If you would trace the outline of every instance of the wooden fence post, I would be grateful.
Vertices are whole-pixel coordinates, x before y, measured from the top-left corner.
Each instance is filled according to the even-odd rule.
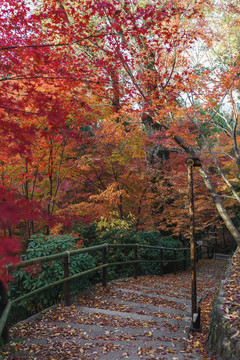
[[[0,316],[2,316],[2,314],[8,303],[8,293],[7,289],[4,285],[2,281],[0,281],[0,294],[1,298],[0,307]],[[9,343],[9,324],[8,320],[7,320],[4,327],[2,334],[3,343],[5,344]]]
[[[174,272],[176,275],[177,271],[177,252],[175,248],[174,250]]]
[[[138,273],[138,263],[135,263],[134,266],[134,279],[137,279]],[[134,260],[138,260],[138,245],[137,243],[134,249]]]
[[[66,281],[65,283],[64,281],[64,296],[65,306],[70,306],[70,281]],[[64,258],[64,278],[65,278],[69,277],[70,273],[70,255],[69,251],[66,251],[67,254],[66,255]]]
[[[102,251],[102,259],[103,265],[106,264],[107,264],[108,256],[108,244],[105,244],[105,246]],[[105,287],[107,286],[107,267],[104,267],[102,270],[102,286]]]
[[[161,249],[160,252],[160,257],[161,261],[160,268],[160,272],[161,276],[163,276],[164,270],[164,263],[163,265],[164,257],[164,249]]]

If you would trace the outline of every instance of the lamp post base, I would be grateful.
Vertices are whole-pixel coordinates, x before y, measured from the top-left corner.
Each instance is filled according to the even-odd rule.
[[[202,308],[198,307],[198,312],[193,314],[193,317],[190,328],[190,331],[194,331],[201,332],[202,327],[201,326],[200,320],[201,314],[201,309]]]

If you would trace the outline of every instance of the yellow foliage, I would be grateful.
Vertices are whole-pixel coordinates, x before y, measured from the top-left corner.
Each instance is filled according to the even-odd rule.
[[[136,220],[134,215],[130,213],[127,217],[127,219],[125,218],[122,219],[118,218],[112,218],[110,221],[108,218],[101,216],[97,226],[98,230],[103,231],[107,231],[115,229],[130,229],[135,221]],[[118,216],[117,212],[113,212],[112,211],[111,216]]]

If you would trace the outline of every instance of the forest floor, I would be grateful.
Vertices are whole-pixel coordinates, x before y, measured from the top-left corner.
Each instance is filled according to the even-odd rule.
[[[205,346],[208,331],[209,317],[213,302],[214,296],[225,273],[227,263],[213,260],[200,260],[197,265],[197,281],[198,301],[201,297],[201,332],[193,332],[189,331],[191,320],[191,271],[180,272],[176,274],[167,274],[163,276],[141,276],[136,279],[130,278],[112,281],[104,288],[98,285],[74,298],[70,307],[65,307],[61,303],[39,314],[19,323],[11,329],[11,343],[0,354],[5,359],[42,359],[46,360],[97,359],[115,360],[126,359],[156,359],[160,360],[215,359],[214,357],[208,357]]]

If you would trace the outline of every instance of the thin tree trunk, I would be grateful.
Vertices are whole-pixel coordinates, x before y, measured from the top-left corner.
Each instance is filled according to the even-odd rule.
[[[31,221],[31,229],[33,235],[35,231],[34,228],[34,221]]]
[[[26,178],[25,183],[25,197],[28,201],[29,199],[29,182],[27,178],[28,172],[28,165],[27,160],[25,160],[26,164],[25,165],[25,174]],[[29,239],[31,235],[31,231],[30,222],[29,220],[27,221],[26,222],[26,230],[28,239]]]
[[[12,229],[10,225],[8,227],[8,231],[9,237],[12,237]]]
[[[51,213],[51,204],[53,193],[53,142],[51,138],[49,140],[49,163],[48,167],[49,185],[49,200],[47,208],[47,214],[50,215]],[[49,235],[50,231],[49,223],[46,228],[46,235]]]

